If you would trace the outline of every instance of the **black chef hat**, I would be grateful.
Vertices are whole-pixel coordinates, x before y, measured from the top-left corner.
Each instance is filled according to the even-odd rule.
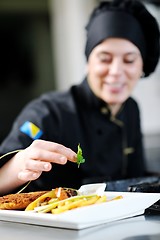
[[[86,44],[85,53],[87,60],[93,48],[109,37],[115,37],[124,38],[134,43],[139,49],[141,53],[143,60],[143,70],[146,77],[155,70],[159,59],[160,49],[160,35],[158,23],[156,20],[142,3],[136,0],[114,0],[111,2],[101,2],[98,7],[95,8],[91,15],[88,23],[86,27],[87,33],[87,40]]]

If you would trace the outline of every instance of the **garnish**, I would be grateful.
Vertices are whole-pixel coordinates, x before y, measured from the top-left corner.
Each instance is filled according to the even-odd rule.
[[[78,144],[77,158],[78,169],[80,166],[80,164],[85,162],[85,158],[84,160],[82,153],[82,150],[80,146],[80,144]]]

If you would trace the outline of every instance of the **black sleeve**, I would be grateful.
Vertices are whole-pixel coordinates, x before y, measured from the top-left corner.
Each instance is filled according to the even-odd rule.
[[[45,97],[41,97],[41,98],[34,100],[27,105],[22,111],[16,119],[8,136],[5,138],[0,147],[0,156],[2,156],[7,153],[17,150],[25,149],[27,147],[36,139],[40,138],[45,140],[49,140],[49,134],[53,134],[52,135],[52,137],[56,139],[56,138],[58,134],[58,121],[56,117],[52,117],[50,107],[50,101],[45,99]],[[4,165],[9,159],[8,155],[7,157],[0,158],[0,167]],[[27,125],[28,123],[28,129],[24,131],[22,131],[22,126]],[[54,126],[54,131],[51,133],[51,125]],[[35,127],[37,132],[35,135]],[[32,129],[33,125],[34,123],[34,128]],[[41,134],[38,133],[40,132]]]

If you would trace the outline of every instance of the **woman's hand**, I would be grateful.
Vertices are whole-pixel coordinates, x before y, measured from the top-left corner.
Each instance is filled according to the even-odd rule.
[[[74,162],[78,161],[77,160],[77,155],[75,152],[68,148],[60,144],[59,144],[52,142],[41,140],[35,140],[29,147],[19,152],[14,156],[12,160],[18,162],[15,164],[19,164],[19,166],[20,170],[18,174],[18,178],[23,181],[35,180],[36,179],[41,175],[43,171],[47,172],[51,170],[52,166],[51,162],[52,163],[62,164],[66,164],[67,160]]]

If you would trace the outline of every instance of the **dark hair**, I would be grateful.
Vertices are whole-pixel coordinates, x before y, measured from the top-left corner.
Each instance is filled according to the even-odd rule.
[[[115,12],[127,13],[135,18],[138,22],[140,26],[143,33],[145,43],[146,47],[146,52],[144,60],[143,58],[144,66],[143,70],[146,78],[150,73],[154,72],[159,60],[160,50],[160,35],[158,23],[155,18],[147,9],[144,4],[137,0],[114,0],[111,2],[107,2],[105,1],[100,3],[93,11],[90,16],[89,21],[86,27],[87,32],[88,34],[93,23],[95,18],[103,13],[111,12]],[[94,47],[100,43],[95,41],[95,45],[90,49],[89,55],[93,48]],[[88,36],[87,34],[87,37],[86,50],[88,46]]]

